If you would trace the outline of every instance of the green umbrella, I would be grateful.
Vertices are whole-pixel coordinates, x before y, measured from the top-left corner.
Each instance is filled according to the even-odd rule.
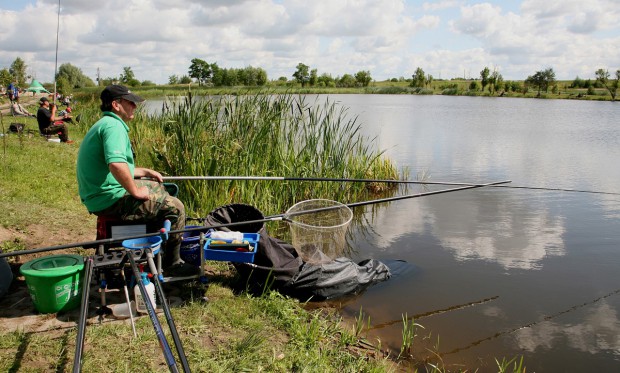
[[[33,80],[30,85],[27,89],[26,91],[33,92],[41,93],[42,92],[51,93],[46,89],[36,80]]]

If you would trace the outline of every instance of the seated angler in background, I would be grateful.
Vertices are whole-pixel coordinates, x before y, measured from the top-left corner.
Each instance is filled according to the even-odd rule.
[[[15,99],[17,100],[14,100],[11,106],[11,114],[14,116],[20,116],[35,117],[35,115],[29,112],[19,103],[19,99]]]
[[[42,97],[39,101],[40,107],[37,112],[37,120],[40,132],[43,135],[49,136],[58,134],[61,142],[70,143],[74,143],[70,139],[69,141],[67,125],[62,121],[63,117],[56,117],[56,113],[55,110],[50,111],[50,105],[49,101],[46,97]]]

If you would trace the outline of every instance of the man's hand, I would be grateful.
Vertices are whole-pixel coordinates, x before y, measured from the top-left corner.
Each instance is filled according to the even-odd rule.
[[[149,191],[147,187],[146,186],[142,186],[138,188],[137,189],[134,195],[131,195],[135,198],[141,200],[148,200],[149,198]]]
[[[122,162],[113,162],[108,165],[110,171],[115,178],[131,196],[137,199],[142,200],[147,200],[149,197],[149,189],[145,186],[138,187],[135,182],[132,176],[127,164]]]
[[[139,178],[145,177],[148,178],[153,179],[161,183],[163,182],[163,178],[161,174],[159,172],[146,168],[135,168],[134,171],[134,177]]]

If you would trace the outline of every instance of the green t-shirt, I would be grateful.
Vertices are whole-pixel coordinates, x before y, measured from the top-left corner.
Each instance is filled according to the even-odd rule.
[[[134,159],[128,133],[130,129],[123,120],[112,112],[104,112],[102,118],[93,125],[84,138],[79,150],[77,160],[77,177],[79,194],[82,201],[90,212],[96,212],[108,208],[124,195],[126,191],[114,177],[109,170],[108,163],[121,162],[128,164],[132,177],[134,173]]]

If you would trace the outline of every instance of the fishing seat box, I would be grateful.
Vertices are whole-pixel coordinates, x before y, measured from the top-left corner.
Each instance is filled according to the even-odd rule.
[[[249,244],[232,244],[232,240],[214,240],[209,238],[205,244],[204,249],[204,256],[206,260],[225,261],[247,263],[253,263],[255,254],[258,249],[260,235],[257,233],[243,233],[243,241],[247,241]],[[238,248],[244,249],[249,246],[252,247],[251,251],[237,251]],[[225,244],[218,244],[213,242],[225,242]]]

